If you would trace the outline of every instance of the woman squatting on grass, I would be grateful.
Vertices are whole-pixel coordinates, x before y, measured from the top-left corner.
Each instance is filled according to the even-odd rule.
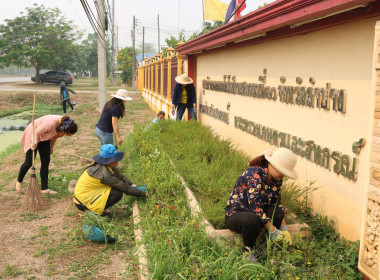
[[[291,238],[284,219],[284,208],[281,202],[281,189],[283,177],[286,176],[293,179],[297,179],[298,175],[294,168],[298,159],[289,149],[283,148],[279,148],[274,152],[268,151],[250,161],[249,167],[237,180],[229,198],[225,210],[225,223],[228,228],[233,231],[242,234],[245,250],[249,252],[249,260],[252,262],[257,262],[257,258],[254,247],[262,226],[270,233],[270,240],[275,241],[286,239],[291,244]]]
[[[34,125],[34,144],[32,141],[32,136],[33,132],[32,123],[28,125],[23,134],[21,140],[21,144],[23,147],[26,154],[25,160],[20,169],[16,184],[16,192],[22,192],[22,183],[26,174],[32,165],[32,156],[36,157],[37,151],[39,152],[41,160],[41,167],[40,171],[41,181],[41,192],[44,194],[56,194],[57,192],[48,188],[48,177],[50,160],[50,156],[53,152],[53,148],[57,139],[64,136],[71,136],[77,132],[77,124],[68,116],[50,115],[46,115],[35,120]]]
[[[74,193],[74,203],[77,208],[82,211],[89,210],[99,215],[103,214],[104,210],[119,202],[122,198],[123,194],[141,197],[147,197],[146,186],[142,187],[133,187],[131,182],[121,173],[117,167],[118,163],[124,156],[124,152],[118,151],[114,145],[110,144],[106,144],[101,147],[99,154],[93,157],[94,163],[87,168],[80,177],[76,185]]]

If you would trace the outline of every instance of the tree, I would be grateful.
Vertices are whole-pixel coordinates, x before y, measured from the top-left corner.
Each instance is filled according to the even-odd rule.
[[[202,35],[219,27],[223,25],[223,22],[221,21],[213,21],[212,23],[210,22],[205,22],[203,26],[203,29],[199,32],[194,32],[192,36],[188,39],[190,40]]]
[[[137,65],[137,62],[135,57],[133,57],[133,48],[131,47],[126,47],[124,48],[119,50],[119,51],[116,57],[118,66],[117,67],[118,70],[122,70],[122,79],[124,83],[131,83],[132,81],[132,58],[135,59],[135,65]]]
[[[13,65],[24,67],[34,67],[36,72],[36,82],[40,83],[40,69],[50,69],[65,70],[73,67],[74,57],[78,55],[79,48],[73,43],[82,37],[82,32],[78,32],[72,21],[68,21],[61,13],[59,9],[51,9],[35,4],[31,7],[26,9],[28,14],[24,15],[21,11],[21,16],[11,19],[5,19],[6,24],[0,25],[0,45],[4,54],[0,58],[0,65],[6,66]]]
[[[157,49],[155,48],[153,43],[144,43],[144,53],[156,53],[157,51]],[[136,48],[136,53],[142,53],[143,47],[142,41],[138,46],[137,50]]]
[[[163,55],[166,56],[166,50],[170,47],[175,48],[176,46],[180,41],[185,42],[186,42],[186,37],[184,33],[184,30],[182,30],[177,38],[172,35],[171,36],[170,38],[166,38],[165,41],[167,43],[167,47],[163,47],[161,48],[163,51]]]

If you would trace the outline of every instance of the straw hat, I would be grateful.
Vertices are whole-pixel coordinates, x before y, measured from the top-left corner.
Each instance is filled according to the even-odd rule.
[[[188,76],[185,72],[184,74],[175,77],[175,81],[180,84],[189,84],[193,83],[193,79],[189,77]]]
[[[268,152],[265,153],[265,157],[270,164],[274,166],[277,170],[285,176],[286,176],[292,179],[296,179],[298,178],[298,174],[297,173],[294,169],[297,161],[297,157],[296,156],[291,150],[284,148],[281,147],[272,153],[268,153]]]
[[[110,95],[113,97],[124,100],[128,101],[133,100],[132,98],[128,96],[128,91],[124,89],[119,89],[116,94]]]

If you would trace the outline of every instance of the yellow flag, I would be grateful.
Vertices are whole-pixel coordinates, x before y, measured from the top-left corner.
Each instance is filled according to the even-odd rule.
[[[204,20],[217,21],[224,21],[225,19],[226,14],[228,6],[228,4],[226,4],[218,0],[204,0]]]

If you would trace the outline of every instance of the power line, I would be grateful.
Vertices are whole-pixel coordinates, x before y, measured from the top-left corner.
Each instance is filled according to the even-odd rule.
[[[105,38],[101,35],[98,29],[98,22],[95,18],[96,24],[96,26],[93,19],[91,16],[91,14],[94,16],[86,0],[81,0],[81,3],[89,20],[92,27],[95,33],[99,34],[98,35],[101,39],[99,42],[101,43],[104,49],[106,49],[106,42]]]

